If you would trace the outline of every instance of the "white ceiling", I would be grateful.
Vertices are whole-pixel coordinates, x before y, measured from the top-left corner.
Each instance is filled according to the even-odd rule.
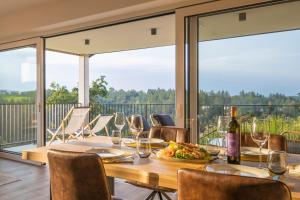
[[[17,12],[25,9],[28,8],[38,5],[47,3],[55,1],[59,1],[57,0],[0,0],[0,16],[4,16],[8,14],[12,14],[13,12]]]
[[[175,15],[164,16],[126,23],[118,25],[86,31],[50,38],[46,40],[46,48],[59,51],[77,54],[94,54],[129,50],[163,46],[175,44]],[[240,11],[204,17],[199,17],[199,41],[203,41],[250,35],[296,29],[300,29],[300,1],[294,2]],[[239,21],[238,16],[240,12],[246,12],[247,16],[246,21]],[[158,33],[155,37],[150,34],[150,28],[157,28]],[[84,39],[90,39],[90,45],[84,45]]]
[[[129,50],[162,46],[173,45],[175,44],[175,15],[166,15],[159,17],[146,19],[117,25],[70,34],[49,38],[46,41],[46,48],[49,49],[77,54],[93,54]],[[157,35],[151,35],[151,28],[157,28]],[[85,45],[84,42],[85,38],[90,40],[90,45]]]

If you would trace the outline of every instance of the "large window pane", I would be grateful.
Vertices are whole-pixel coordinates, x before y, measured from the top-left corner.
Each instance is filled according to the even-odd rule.
[[[158,114],[169,114],[175,122],[175,46],[168,46],[164,47],[158,47],[112,53],[100,54],[93,56],[90,60],[90,81],[91,85],[102,76],[107,84],[105,84],[108,93],[97,97],[90,95],[90,101],[99,105],[99,112],[109,114],[116,112],[124,112],[126,116],[133,114],[140,114],[144,116],[150,125],[151,125],[150,115],[155,113]],[[127,127],[125,127],[125,133],[127,134]]]
[[[0,52],[0,66],[1,70],[0,77],[0,146],[2,151],[7,151],[16,153],[20,153],[22,150],[32,148],[37,145],[37,138],[36,99],[36,49],[33,45],[29,47],[26,47],[10,50]]]
[[[237,105],[241,127],[242,134],[249,134],[250,130],[249,125],[254,117],[265,118],[271,119],[272,127],[271,134],[281,134],[282,132],[299,131],[300,126],[299,117],[300,111],[297,105],[300,103],[299,94],[299,87],[300,77],[298,72],[300,63],[298,58],[300,54],[300,47],[296,44],[300,39],[300,25],[299,21],[294,19],[299,19],[299,15],[297,10],[300,6],[299,2],[288,3],[246,10],[204,17],[199,17],[199,41],[198,45],[199,53],[198,57],[199,85],[199,100],[198,105],[200,118],[199,119],[199,135],[203,135],[215,132],[216,137],[221,136],[216,133],[217,116],[224,115],[229,115],[229,109],[231,105]],[[290,143],[298,140],[298,136],[286,134]],[[300,152],[300,150],[289,145],[289,151]]]
[[[73,55],[61,52],[47,50],[46,53],[46,117],[46,129],[54,132],[58,129],[66,115],[72,107],[78,105],[78,92],[79,62],[79,58],[77,55]],[[47,130],[46,137],[47,142],[51,139],[52,135]],[[47,48],[47,41],[46,46]]]
[[[54,59],[47,54],[46,60],[47,68],[46,74],[47,80],[48,103],[53,96],[49,87],[50,79],[58,82],[59,86],[51,90],[54,95],[53,91],[61,91],[64,95],[60,103],[66,103],[70,105],[78,102],[69,100],[79,100],[78,104],[90,105],[91,109],[90,116],[90,121],[98,115],[110,115],[116,112],[124,112],[126,116],[133,114],[142,114],[151,126],[150,115],[154,113],[163,114],[169,114],[175,122],[175,15],[165,15],[146,19],[83,31],[50,38],[46,39],[46,48],[50,51],[60,52],[61,57]],[[52,107],[57,107],[58,102],[54,101],[48,109],[47,114],[47,127],[54,129],[58,127],[62,117],[70,108],[65,105],[64,109],[60,109],[54,113],[50,115]],[[115,127],[112,119],[108,127],[111,132]],[[105,134],[104,129],[96,134],[100,135]],[[71,57],[75,59],[74,66],[71,63]],[[55,62],[57,67],[51,66],[50,62]],[[74,80],[79,82],[74,88]],[[78,73],[75,77],[74,72]],[[86,94],[89,90],[89,96]],[[58,95],[55,99],[62,95]],[[85,97],[89,97],[88,101]],[[125,130],[126,134],[129,132]]]

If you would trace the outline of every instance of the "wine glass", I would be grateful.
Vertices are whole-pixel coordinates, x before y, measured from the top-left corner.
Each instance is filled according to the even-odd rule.
[[[221,156],[224,156],[224,161],[226,158],[226,136],[228,128],[228,125],[230,121],[230,117],[228,116],[220,116],[218,117],[217,128],[217,132],[221,134],[222,136],[222,147],[225,147],[224,155]]]
[[[132,133],[136,135],[136,142],[138,139],[140,134],[143,132],[144,128],[143,123],[143,119],[141,115],[133,115],[128,118],[129,128],[130,129]]]
[[[123,127],[124,129],[125,123],[125,117],[123,112],[116,112],[115,115],[115,125],[118,129],[120,132],[121,134]]]
[[[113,144],[116,145],[120,145],[122,140],[121,135],[121,131],[119,130],[113,130],[112,132],[111,139]]]
[[[270,152],[269,152],[267,161],[268,163],[268,165],[267,165],[270,172],[276,175],[276,176],[273,177],[274,180],[279,180],[280,176],[281,175],[282,175],[286,172],[287,168],[287,155],[285,151],[272,151]]]
[[[262,168],[262,149],[263,145],[267,142],[270,136],[270,128],[269,123],[267,119],[254,119],[253,121],[251,135],[252,140],[259,146],[260,153],[259,154],[259,168]]]
[[[137,141],[137,152],[140,158],[148,158],[150,156],[151,152],[151,145],[150,140],[152,139],[148,138],[138,138]]]

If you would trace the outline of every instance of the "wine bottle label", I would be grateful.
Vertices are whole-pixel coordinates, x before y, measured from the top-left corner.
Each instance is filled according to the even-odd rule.
[[[240,155],[240,134],[238,133],[227,133],[227,152],[228,156],[237,157],[241,156]]]

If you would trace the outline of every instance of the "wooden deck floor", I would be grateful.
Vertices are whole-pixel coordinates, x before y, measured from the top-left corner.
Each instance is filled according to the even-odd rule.
[[[49,175],[47,166],[36,166],[15,161],[0,158],[0,173],[18,178],[21,181],[11,183],[4,185],[0,186],[0,199],[3,200],[49,200]],[[116,195],[122,198],[129,200],[143,200],[151,192],[150,190],[138,188],[118,180],[116,182],[115,189]],[[170,194],[171,198],[176,199],[175,194]]]

